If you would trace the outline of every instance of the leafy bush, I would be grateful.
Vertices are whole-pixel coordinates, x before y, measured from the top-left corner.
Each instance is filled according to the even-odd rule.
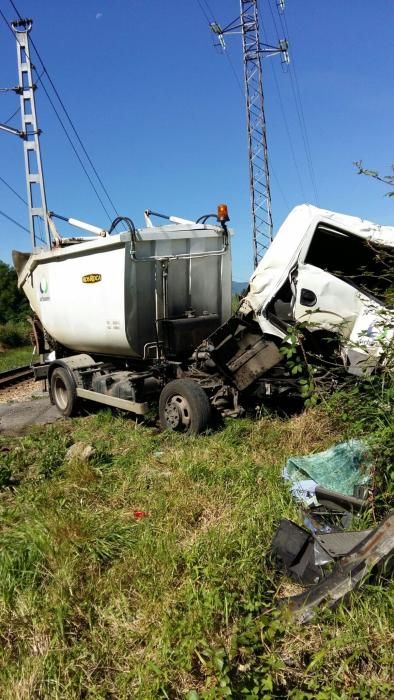
[[[11,321],[18,321],[26,319],[29,313],[29,304],[22,290],[18,289],[17,280],[17,276],[14,268],[0,260],[0,325]]]
[[[25,321],[9,321],[0,326],[0,344],[7,348],[11,348],[23,346],[29,344],[30,338],[30,325]]]

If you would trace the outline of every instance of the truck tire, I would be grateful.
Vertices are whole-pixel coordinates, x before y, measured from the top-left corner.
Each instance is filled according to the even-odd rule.
[[[195,382],[189,379],[181,379],[171,381],[164,387],[160,395],[159,404],[159,412],[160,424],[163,430],[171,430],[189,435],[201,433],[206,429],[209,423],[211,415],[211,406],[207,395],[203,389]]]
[[[50,390],[52,401],[62,415],[68,417],[75,414],[78,402],[75,383],[69,372],[64,367],[55,367],[51,375],[50,382]]]

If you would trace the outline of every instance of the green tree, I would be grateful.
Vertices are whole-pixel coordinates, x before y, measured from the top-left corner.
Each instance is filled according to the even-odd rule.
[[[24,320],[29,314],[29,304],[23,292],[17,287],[17,276],[14,268],[8,265],[4,262],[0,260],[0,325],[11,321],[17,321]]]

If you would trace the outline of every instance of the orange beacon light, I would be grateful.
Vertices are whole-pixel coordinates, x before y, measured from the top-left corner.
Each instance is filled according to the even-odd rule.
[[[217,218],[219,222],[225,223],[229,221],[230,220],[228,214],[228,208],[226,204],[219,204],[217,208]]]

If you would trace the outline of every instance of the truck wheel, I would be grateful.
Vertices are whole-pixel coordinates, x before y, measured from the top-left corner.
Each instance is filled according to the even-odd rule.
[[[209,423],[211,415],[211,407],[207,395],[201,387],[193,381],[189,379],[180,379],[169,382],[162,390],[159,401],[159,411],[160,423],[163,430],[168,429],[190,435],[200,433],[206,429]]]
[[[53,401],[60,413],[64,416],[68,417],[72,415],[76,412],[77,403],[76,388],[75,383],[65,368],[61,367],[56,367],[51,374],[50,385],[51,394]]]

